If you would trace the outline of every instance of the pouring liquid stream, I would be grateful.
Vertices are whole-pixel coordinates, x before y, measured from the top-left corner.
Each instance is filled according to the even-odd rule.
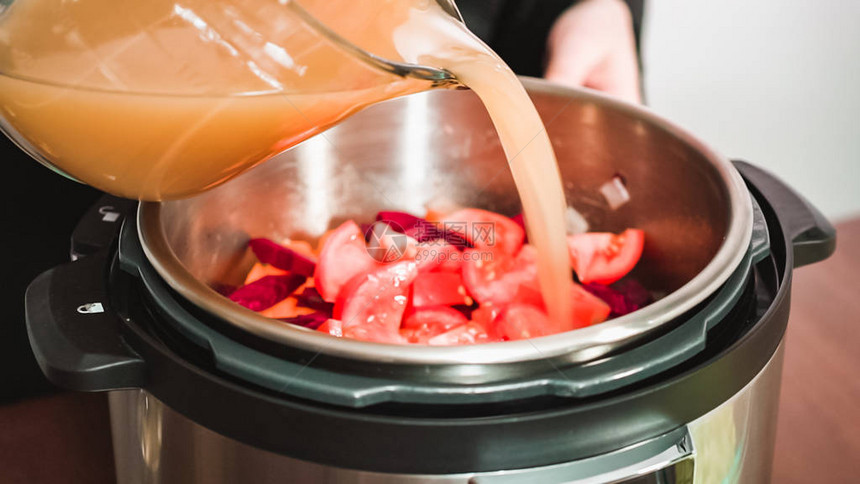
[[[329,127],[355,111],[381,100],[429,89],[428,82],[395,76],[360,63],[289,12],[295,2],[268,0],[205,0],[169,1],[86,0],[78,2],[35,0],[15,3],[0,19],[0,117],[4,129],[17,131],[19,144],[88,184],[124,197],[159,200],[188,196],[215,185]],[[530,242],[537,249],[539,282],[550,318],[560,331],[572,329],[571,284],[565,229],[566,204],[556,159],[540,117],[516,76],[493,52],[435,2],[427,0],[385,0],[359,1],[303,0],[300,6],[351,43],[380,57],[446,69],[481,98],[496,128],[523,206]]]
[[[557,162],[549,137],[535,107],[524,88],[511,69],[493,52],[461,23],[445,13],[437,4],[415,0],[415,7],[409,10],[407,20],[394,29],[393,40],[400,54],[408,61],[446,69],[478,95],[490,115],[502,145],[523,207],[529,240],[537,250],[539,283],[550,319],[560,331],[572,330],[571,283],[565,213],[567,206]]]

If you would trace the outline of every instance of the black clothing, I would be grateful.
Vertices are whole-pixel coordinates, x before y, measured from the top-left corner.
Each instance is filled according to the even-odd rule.
[[[457,4],[467,26],[493,49],[519,75],[538,77],[543,75],[546,59],[546,40],[555,21],[566,9],[577,2],[573,0],[458,0]],[[644,0],[625,0],[633,16],[633,27],[639,49],[642,18],[644,11]]]

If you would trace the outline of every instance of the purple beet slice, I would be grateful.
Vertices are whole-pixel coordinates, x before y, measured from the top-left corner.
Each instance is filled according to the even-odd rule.
[[[525,235],[524,238],[524,243],[528,243],[528,236],[527,232],[523,213],[521,213],[509,218],[522,228]]]
[[[319,311],[313,313],[287,318],[280,318],[281,321],[312,329],[316,329],[320,326],[327,320],[331,318],[332,315]]]
[[[442,226],[405,212],[395,211],[381,211],[376,215],[376,220],[387,223],[392,229],[405,234],[420,242],[442,239],[461,250],[465,248],[471,248],[472,246],[463,236],[455,232],[447,230]]]
[[[231,300],[247,308],[258,312],[266,309],[276,304],[286,298],[305,282],[306,278],[305,276],[294,274],[289,274],[285,275],[271,275],[263,277],[249,284],[240,287],[229,296]]]
[[[599,298],[608,304],[611,309],[610,318],[622,316],[637,310],[651,302],[651,294],[640,284],[634,280],[629,280],[621,281],[611,286],[593,283],[582,285],[586,290]]]
[[[306,307],[312,309],[328,314],[330,318],[333,312],[334,304],[324,300],[316,288],[312,287],[307,287],[301,293],[294,296],[296,298],[298,306]]]
[[[626,301],[630,304],[637,306],[637,309],[645,306],[653,302],[653,296],[643,285],[636,280],[631,278],[626,278],[612,284],[611,287],[615,290],[624,295]]]
[[[316,266],[316,261],[312,258],[264,238],[256,238],[250,240],[249,245],[259,261],[277,268],[288,271],[294,274],[305,276],[312,276]]]

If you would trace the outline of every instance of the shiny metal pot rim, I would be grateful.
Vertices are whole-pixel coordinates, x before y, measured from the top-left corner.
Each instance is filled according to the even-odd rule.
[[[161,203],[141,203],[138,213],[139,236],[146,256],[159,274],[171,287],[193,304],[252,334],[299,349],[336,357],[388,364],[423,365],[466,365],[507,364],[545,359],[574,363],[590,361],[631,342],[689,311],[720,288],[739,265],[748,251],[752,232],[753,214],[750,195],[740,175],[730,162],[688,132],[643,107],[620,101],[591,90],[571,89],[535,79],[523,79],[528,91],[552,96],[581,98],[600,106],[646,122],[666,132],[692,148],[711,164],[724,184],[729,200],[728,227],[722,244],[708,265],[684,285],[657,301],[630,314],[588,327],[568,332],[526,340],[453,347],[384,344],[337,338],[315,331],[267,318],[230,301],[190,273],[172,250],[161,224]]]

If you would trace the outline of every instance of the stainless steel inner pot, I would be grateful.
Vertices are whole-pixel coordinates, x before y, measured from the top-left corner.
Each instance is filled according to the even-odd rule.
[[[640,338],[696,306],[724,283],[746,254],[753,228],[750,195],[732,164],[683,130],[643,108],[616,101],[592,91],[567,89],[534,79],[523,80],[546,125],[556,151],[569,203],[586,217],[593,231],[619,231],[632,226],[646,231],[645,255],[633,275],[648,288],[666,296],[639,311],[595,326],[532,340],[457,347],[400,346],[340,339],[264,317],[235,304],[212,288],[240,284],[254,259],[245,246],[250,237],[314,239],[346,219],[369,220],[379,210],[407,210],[421,215],[427,202],[443,198],[464,206],[479,207],[511,215],[520,212],[518,197],[490,119],[472,91],[438,90],[389,101],[372,107],[224,185],[188,200],[141,204],[138,216],[139,235],[148,259],[167,283],[192,303],[246,331],[297,348],[345,358],[410,365],[466,365],[519,363],[549,358],[564,362],[586,362]],[[618,173],[625,179],[631,202],[612,211],[598,189]]]

